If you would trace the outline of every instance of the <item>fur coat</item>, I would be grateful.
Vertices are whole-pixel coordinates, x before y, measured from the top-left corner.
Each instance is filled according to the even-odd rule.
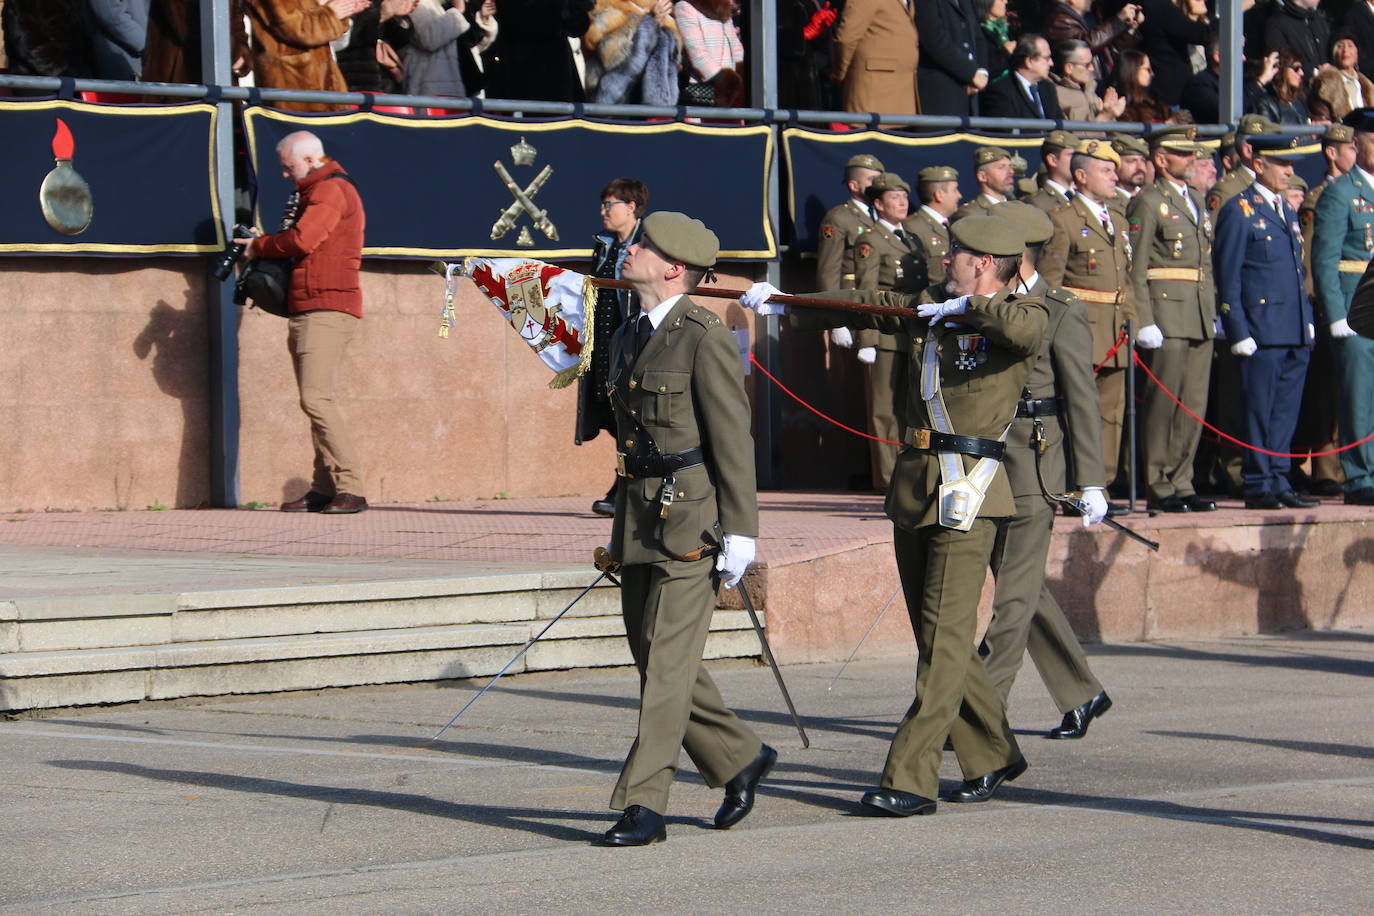
[[[679,70],[681,55],[681,39],[675,23],[671,19],[660,27],[652,15],[652,0],[598,0],[591,16],[591,24],[582,41],[587,64],[587,96],[598,103],[675,106],[678,102]]]
[[[252,54],[256,85],[262,88],[272,88],[345,92],[347,87],[329,44],[347,34],[349,27],[328,8],[313,0],[244,0],[245,9],[252,24]],[[276,102],[271,107],[301,111],[334,111],[338,106],[314,103],[294,103]]]

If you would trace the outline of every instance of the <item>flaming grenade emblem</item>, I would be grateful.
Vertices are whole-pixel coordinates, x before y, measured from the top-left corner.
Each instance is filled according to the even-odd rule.
[[[68,235],[78,235],[89,227],[93,218],[93,201],[90,187],[74,168],[72,164],[75,143],[71,131],[60,117],[56,122],[56,132],[51,145],[56,165],[43,180],[40,190],[40,204],[45,220],[55,231]]]

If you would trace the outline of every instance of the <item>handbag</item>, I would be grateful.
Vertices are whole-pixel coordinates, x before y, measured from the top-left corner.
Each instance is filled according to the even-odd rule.
[[[716,107],[715,86],[709,82],[687,82],[681,86],[679,104],[692,107]]]

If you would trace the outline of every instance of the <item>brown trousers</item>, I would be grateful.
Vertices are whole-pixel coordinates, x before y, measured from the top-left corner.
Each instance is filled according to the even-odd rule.
[[[336,398],[339,371],[347,345],[357,328],[359,319],[340,311],[322,310],[295,314],[289,318],[288,348],[291,354],[299,391],[300,405],[310,422],[315,459],[311,490],[331,497],[341,492],[364,497],[364,482],[361,461]]]
[[[1101,440],[1105,479],[1110,484],[1116,477],[1119,465],[1123,432],[1125,405],[1126,369],[1104,366],[1096,375],[1101,423]]]
[[[1146,379],[1140,421],[1140,433],[1149,498],[1156,501],[1172,496],[1186,498],[1196,493],[1193,483],[1194,461],[1203,427],[1154,383]],[[1141,351],[1153,374],[1199,417],[1205,417],[1213,354],[1212,341],[1170,337],[1160,349]]]

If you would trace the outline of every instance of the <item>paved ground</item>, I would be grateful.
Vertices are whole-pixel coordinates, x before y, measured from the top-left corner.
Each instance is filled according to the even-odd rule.
[[[729,666],[718,674],[725,694],[783,755],[754,815],[729,833],[707,829],[718,799],[684,762],[673,796],[668,844],[637,850],[603,850],[588,843],[613,820],[604,804],[633,727],[634,677],[625,670],[525,676],[504,681],[437,744],[424,743],[475,689],[470,683],[361,689],[90,710],[0,723],[0,911],[86,914],[235,913],[838,912],[897,913],[1349,913],[1374,911],[1369,865],[1374,859],[1374,632],[1352,631],[1096,648],[1091,660],[1118,704],[1080,742],[1050,742],[1033,733],[1058,721],[1032,670],[1024,672],[1011,703],[1031,770],[987,805],[943,805],[935,817],[895,820],[861,817],[855,801],[880,767],[893,723],[911,694],[912,660],[857,662],[829,692],[838,665],[794,666],[785,671],[814,743],[803,751],[765,669]],[[947,759],[948,789],[959,775]]]

